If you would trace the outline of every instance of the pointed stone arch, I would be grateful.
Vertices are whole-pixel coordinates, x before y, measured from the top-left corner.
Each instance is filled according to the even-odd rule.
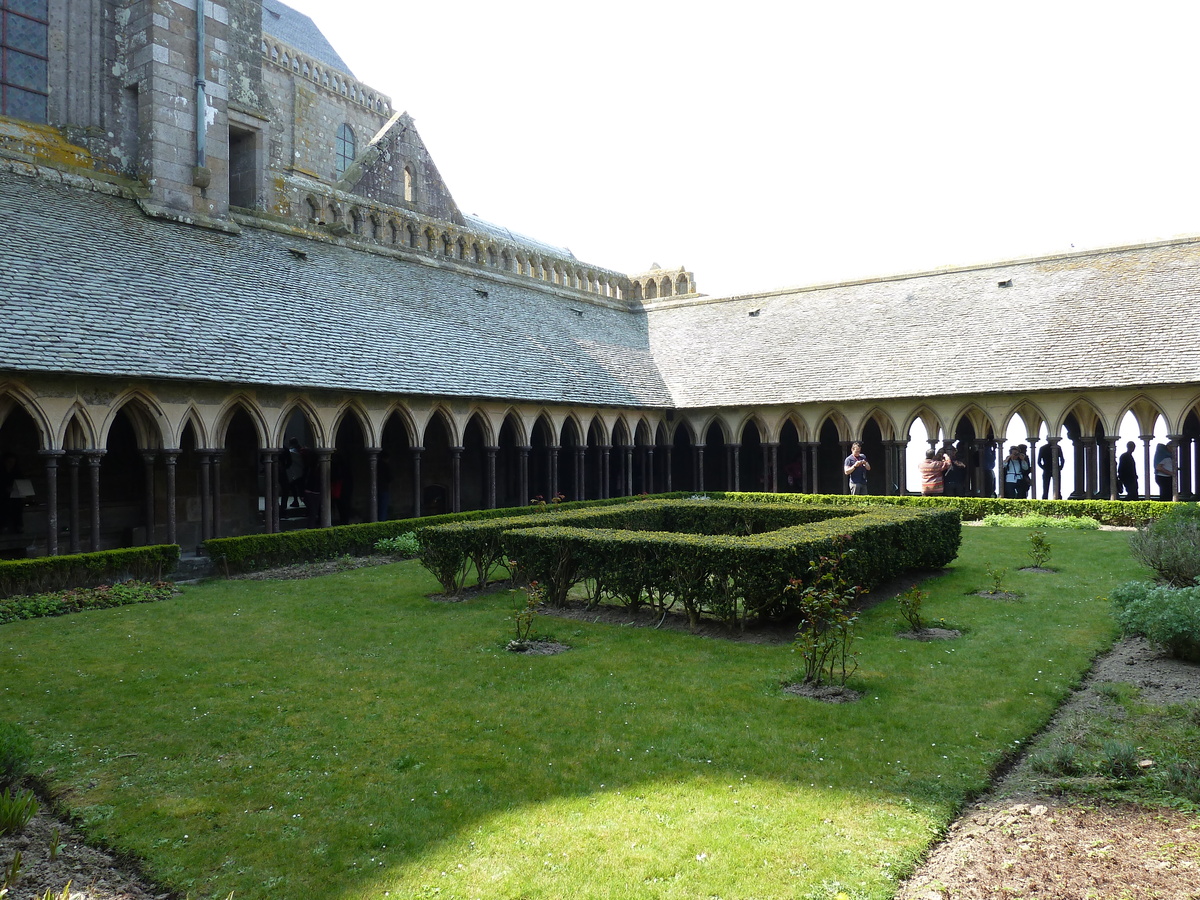
[[[495,506],[494,441],[490,419],[481,409],[476,408],[470,411],[462,430],[461,455],[458,468],[456,508],[460,510],[490,508]]]
[[[39,404],[20,386],[13,384],[0,383],[0,427],[14,409],[23,410],[33,422],[38,434],[40,449],[46,450],[57,449],[54,431],[47,416]]]
[[[179,421],[177,431],[172,438],[172,447],[177,450],[182,449],[183,436],[190,424],[193,436],[197,446],[208,446],[209,438],[206,425],[203,418],[195,404],[190,404]]]
[[[1146,394],[1139,394],[1128,402],[1122,409],[1117,418],[1118,424],[1127,413],[1132,413],[1137,421],[1140,433],[1144,435],[1153,435],[1158,417],[1162,416],[1169,424],[1169,428],[1179,423],[1170,423],[1163,406]],[[1200,397],[1193,404],[1200,403]]]
[[[336,409],[331,419],[330,428],[330,433],[334,435],[336,444],[336,436],[344,423],[348,419],[353,419],[357,426],[361,431],[366,446],[378,446],[378,436],[375,431],[371,417],[361,403],[357,400],[347,399]]]
[[[109,413],[102,425],[99,440],[106,443],[110,431],[118,416],[122,414],[127,415],[134,428],[138,448],[142,450],[159,449],[167,445],[167,436],[171,433],[170,423],[155,398],[139,390],[130,389],[118,396],[111,405]]]
[[[947,431],[948,434],[958,434],[964,421],[971,425],[971,430],[981,438],[996,433],[996,426],[989,415],[975,402],[966,404],[950,417],[950,426]],[[1040,409],[1031,403],[1027,405],[1038,417],[1038,421],[1034,428],[1038,427],[1045,417]],[[1025,421],[1031,420],[1022,416]]]
[[[922,425],[929,439],[936,441],[943,428],[943,423],[939,414],[927,405],[921,405],[912,411],[905,420],[901,434],[911,441],[911,431],[913,424],[919,421]]]
[[[528,437],[524,420],[519,410],[510,406],[504,412],[497,434],[496,479],[497,506],[506,508],[526,505],[528,501]]]
[[[879,431],[881,440],[894,440],[897,432],[895,421],[891,415],[881,407],[876,406],[871,408],[861,417],[857,431],[861,433],[866,428],[870,422],[874,422]]]
[[[99,448],[97,427],[88,409],[83,403],[76,401],[65,413],[59,425],[56,440],[58,446],[68,450],[86,450]]]

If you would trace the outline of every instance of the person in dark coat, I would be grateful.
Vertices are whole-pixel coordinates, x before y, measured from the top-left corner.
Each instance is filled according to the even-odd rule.
[[[1134,454],[1137,445],[1133,440],[1126,443],[1126,452],[1118,456],[1117,473],[1118,492],[1124,491],[1126,500],[1136,500],[1141,499],[1139,489],[1137,469]]]

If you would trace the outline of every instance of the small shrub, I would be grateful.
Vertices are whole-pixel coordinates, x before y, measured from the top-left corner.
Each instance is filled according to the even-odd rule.
[[[1038,568],[1044,568],[1049,561],[1051,554],[1051,546],[1043,530],[1032,530],[1029,535],[1029,547],[1028,551],[1033,567]]]
[[[61,615],[93,609],[102,609],[138,603],[159,601],[169,598],[174,592],[174,586],[168,582],[127,581],[93,588],[79,588],[32,595],[14,596],[0,599],[0,624],[18,620]]]
[[[1006,570],[1000,566],[994,566],[989,563],[984,567],[991,585],[989,589],[989,593],[996,594],[1001,594],[1006,593],[1005,583],[1006,575]]]
[[[1098,764],[1098,768],[1101,774],[1116,778],[1129,778],[1137,775],[1140,771],[1138,764],[1139,759],[1136,747],[1128,742],[1120,740],[1106,740],[1101,746],[1101,758]]]
[[[850,584],[845,577],[846,561],[856,551],[852,549],[844,550],[842,541],[836,541],[832,550],[811,563],[806,580],[793,579],[786,590],[797,595],[796,607],[800,613],[800,623],[793,649],[801,653],[804,661],[804,683],[816,686],[837,681],[842,686],[857,667],[857,656],[852,651],[857,615],[854,610],[859,597],[865,592],[861,586]]]
[[[33,754],[33,744],[27,732],[21,727],[11,723],[0,722],[0,791],[13,786],[22,779],[29,769]]]
[[[413,558],[419,553],[420,545],[415,533],[410,531],[393,537],[380,539],[374,545],[374,550],[402,558]]]
[[[0,836],[20,833],[38,811],[38,803],[32,791],[13,791],[9,790],[0,793]]]
[[[1163,648],[1169,656],[1200,663],[1200,586],[1176,588],[1144,582],[1130,582],[1117,587],[1112,594],[1118,624],[1126,635],[1140,635]]]
[[[1178,508],[1131,535],[1130,544],[1133,556],[1155,572],[1160,582],[1176,587],[1194,585],[1200,577],[1200,511],[1200,507],[1182,505]]]
[[[897,601],[902,617],[908,624],[913,632],[920,632],[924,630],[925,626],[921,613],[923,602],[929,597],[928,592],[913,586],[898,596]]]
[[[1078,756],[1077,748],[1070,744],[1059,744],[1052,752],[1052,760],[1056,771],[1061,774],[1069,776],[1079,774],[1083,768]]]
[[[508,643],[508,649],[516,651],[525,649],[526,643],[532,639],[533,624],[546,598],[545,591],[533,580],[526,589],[514,589],[511,593],[513,600],[513,620],[515,628],[516,638]]]
[[[1170,793],[1195,803],[1200,803],[1200,763],[1189,760],[1180,760],[1170,763],[1165,767],[1161,777],[1164,788]]]

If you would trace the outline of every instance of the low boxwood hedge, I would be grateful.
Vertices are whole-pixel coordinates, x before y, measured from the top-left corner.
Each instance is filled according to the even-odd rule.
[[[142,547],[26,559],[0,561],[0,597],[29,594],[114,583],[129,580],[160,581],[174,569],[180,554],[179,545],[154,545]]]
[[[1013,500],[1000,498],[857,495],[833,495],[705,492],[711,498],[777,499],[798,504],[828,504],[852,506],[869,505],[887,505],[912,508],[952,508],[958,511],[963,521],[977,521],[988,515],[1022,515],[1039,514],[1056,518],[1077,517],[1091,517],[1105,525],[1135,527],[1144,525],[1165,515],[1181,504],[1161,501],[1061,500]]]
[[[805,577],[810,562],[833,549],[836,541],[849,551],[846,577],[869,588],[907,569],[939,569],[955,558],[960,540],[960,519],[955,509],[913,510],[882,506],[850,508],[844,506],[789,503],[769,494],[761,500],[651,500],[612,508],[444,525],[418,529],[423,561],[449,591],[460,587],[473,560],[495,561],[507,556],[515,561],[523,578],[539,582],[551,603],[562,603],[572,586],[587,580],[597,598],[605,596],[632,606],[645,602],[681,605],[694,623],[706,614],[733,623],[755,618],[793,618],[785,591],[791,580]]]
[[[374,555],[377,541],[437,524],[529,516],[549,511],[558,512],[581,508],[630,503],[634,498],[616,498],[605,501],[574,502],[536,506],[479,510],[433,516],[289,531],[271,534],[259,534],[210,539],[202,543],[204,554],[212,559],[218,573],[229,575],[255,571],[274,567],[336,558],[347,554],[357,556]]]

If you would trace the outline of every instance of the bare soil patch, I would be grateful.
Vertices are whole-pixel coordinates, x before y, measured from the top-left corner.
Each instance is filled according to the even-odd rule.
[[[976,596],[1005,601],[1014,601],[1020,598],[1021,595],[1013,592],[1003,591],[979,591],[975,592]]]
[[[897,636],[903,639],[925,642],[931,641],[952,640],[962,636],[962,632],[957,629],[949,629],[937,627],[927,627],[917,631],[900,632]]]
[[[795,683],[786,685],[782,688],[784,692],[829,703],[848,703],[858,701],[863,695],[859,692],[843,686],[824,684],[819,686],[805,683]]]
[[[1111,898],[1115,900],[1197,900],[1200,896],[1200,821],[1195,814],[1126,804],[1075,803],[1042,791],[1040,778],[1024,757],[985,796],[969,807],[897,894],[897,900],[1012,900],[1016,898]],[[1097,659],[1083,686],[1060,707],[1049,727],[1051,732],[1073,718],[1099,710],[1104,705],[1098,687],[1114,682],[1132,684],[1140,689],[1139,701],[1166,706],[1200,699],[1200,666],[1168,658],[1140,637],[1120,641],[1109,654]]]
[[[531,640],[519,641],[513,640],[505,648],[510,652],[526,655],[554,655],[571,649],[568,645],[548,640]]]

